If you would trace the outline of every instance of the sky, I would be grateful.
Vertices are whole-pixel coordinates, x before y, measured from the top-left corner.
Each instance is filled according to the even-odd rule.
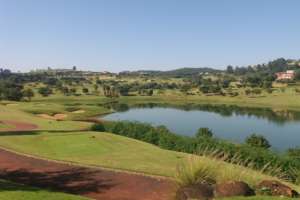
[[[248,65],[266,62],[281,57],[298,59],[300,51],[300,0],[295,0],[0,0],[0,67],[9,68],[15,71],[28,71],[32,69],[49,67],[56,68],[70,68],[74,66],[83,70],[102,71],[106,70],[116,72],[126,70],[138,70],[142,69],[159,70],[166,70],[184,67],[212,67],[220,69],[224,68],[228,65]]]

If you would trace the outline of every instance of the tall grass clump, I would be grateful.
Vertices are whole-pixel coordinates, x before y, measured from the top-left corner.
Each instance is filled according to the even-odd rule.
[[[251,186],[254,187],[262,181],[265,180],[276,180],[283,181],[279,179],[267,174],[264,170],[264,172],[250,168],[250,164],[246,167],[238,164],[238,156],[236,156],[235,160],[231,162],[225,162],[226,158],[226,155],[221,156],[218,152],[207,152],[206,156],[192,156],[185,162],[180,164],[177,168],[176,175],[176,180],[179,186],[184,186],[193,185],[199,183],[205,183],[209,184],[220,183],[228,181],[242,181],[247,183]]]
[[[186,162],[178,166],[177,165],[177,170],[175,176],[175,178],[179,186],[186,186],[201,183],[206,183],[211,184],[215,183],[216,179],[215,174],[215,166],[208,162],[202,162],[205,160],[201,159],[200,159],[195,156],[190,156]]]

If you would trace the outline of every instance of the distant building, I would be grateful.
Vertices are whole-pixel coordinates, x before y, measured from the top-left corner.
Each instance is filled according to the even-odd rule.
[[[293,70],[288,70],[285,72],[280,72],[276,73],[277,79],[278,80],[290,80],[294,79],[295,75],[295,71]]]

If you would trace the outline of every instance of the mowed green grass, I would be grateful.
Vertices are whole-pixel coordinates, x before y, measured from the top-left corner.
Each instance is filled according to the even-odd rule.
[[[185,160],[188,154],[164,150],[161,149],[153,145],[128,138],[108,133],[96,132],[72,132],[68,133],[42,132],[39,134],[30,135],[0,136],[0,145],[20,152],[36,155],[52,159],[72,161],[88,165],[96,165],[110,168],[127,170],[157,175],[172,176],[175,174],[176,166]]]
[[[87,200],[87,198],[82,197],[63,193],[44,190],[36,188],[34,188],[22,185],[3,180],[0,180],[0,199],[3,200],[55,200]]]

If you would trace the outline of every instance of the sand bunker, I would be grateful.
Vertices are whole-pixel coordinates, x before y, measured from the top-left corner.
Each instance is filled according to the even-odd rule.
[[[19,104],[12,103],[8,103],[10,104],[6,104],[6,106],[17,106]]]
[[[66,118],[68,116],[65,114],[56,114],[52,116],[47,114],[38,114],[37,116],[41,117],[45,119],[58,120],[62,120]]]
[[[72,113],[77,114],[85,113],[85,110],[75,110],[77,111],[73,111]]]

